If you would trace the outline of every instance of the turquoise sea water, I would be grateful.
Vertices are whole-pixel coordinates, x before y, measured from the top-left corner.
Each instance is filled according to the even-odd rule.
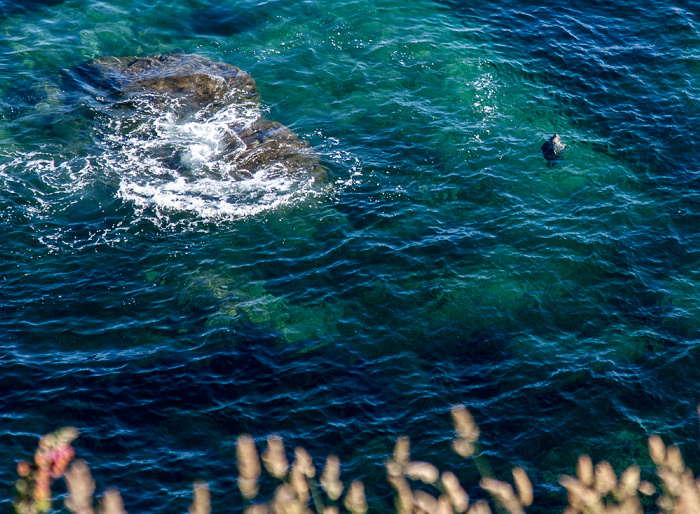
[[[411,436],[414,457],[454,470],[473,497],[479,497],[477,469],[451,452],[450,404],[465,402],[481,425],[483,448],[499,478],[507,479],[511,465],[523,465],[536,487],[535,512],[555,512],[566,501],[556,476],[574,471],[578,453],[609,459],[618,472],[635,460],[651,479],[645,438],[654,432],[679,445],[688,462],[700,473],[696,405],[700,400],[700,295],[699,178],[700,8],[693,1],[569,2],[430,0],[294,0],[250,1],[0,0],[0,415],[0,476],[5,484],[14,479],[14,462],[31,454],[39,435],[69,424],[81,429],[76,451],[91,464],[99,488],[119,486],[129,512],[185,511],[194,478],[210,482],[215,511],[235,510],[242,504],[235,482],[235,439],[241,433],[282,435],[290,448],[304,445],[321,464],[330,452],[341,457],[343,480],[364,479],[373,512],[391,508],[381,466],[399,434]],[[168,52],[193,53],[240,67],[256,78],[265,115],[288,126],[315,147],[330,176],[322,187],[294,178],[260,176],[235,183],[217,167],[216,150],[223,126],[242,114],[234,111],[195,123],[121,112],[79,73],[86,61],[107,56],[144,56]],[[556,131],[568,146],[564,160],[548,168],[539,146]],[[185,170],[151,157],[164,148],[187,156]],[[144,130],[129,130],[136,117]]]

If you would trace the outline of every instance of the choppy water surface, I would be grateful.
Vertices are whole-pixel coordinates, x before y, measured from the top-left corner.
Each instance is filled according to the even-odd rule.
[[[565,498],[555,478],[573,472],[579,452],[610,460],[618,471],[636,459],[649,474],[645,437],[655,432],[680,445],[688,462],[698,470],[696,407],[699,372],[698,108],[700,97],[700,29],[697,4],[681,1],[572,4],[505,0],[480,5],[460,0],[223,1],[177,0],[150,2],[57,0],[0,3],[0,325],[2,480],[13,480],[15,460],[30,455],[38,435],[70,423],[81,429],[77,450],[92,465],[99,487],[119,486],[130,512],[186,510],[195,477],[211,482],[215,511],[241,504],[234,480],[235,436],[280,433],[290,446],[303,445],[320,461],[333,452],[343,461],[343,479],[365,479],[373,511],[390,506],[381,465],[398,434],[411,435],[414,457],[454,469],[465,484],[477,484],[477,470],[450,452],[449,405],[464,401],[482,426],[484,451],[503,479],[514,464],[525,466],[537,488],[536,512],[560,508]],[[259,112],[229,108],[184,119],[144,102],[125,112],[76,71],[92,58],[189,52],[238,66],[255,77],[263,100]],[[227,125],[261,115],[285,124],[314,146],[330,175],[322,187],[301,177],[262,172],[235,182],[219,156]],[[556,131],[568,146],[565,159],[548,168],[538,148]]]

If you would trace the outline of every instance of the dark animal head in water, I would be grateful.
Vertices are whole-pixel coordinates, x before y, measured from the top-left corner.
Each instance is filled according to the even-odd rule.
[[[541,148],[544,158],[550,163],[559,160],[563,153],[566,146],[562,143],[560,138],[558,134],[555,134],[543,144]]]

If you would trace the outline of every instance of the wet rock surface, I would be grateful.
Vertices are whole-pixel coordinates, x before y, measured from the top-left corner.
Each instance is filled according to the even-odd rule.
[[[145,97],[157,109],[177,100],[179,109],[200,115],[213,114],[218,109],[233,104],[246,108],[257,109],[259,115],[253,120],[230,123],[229,132],[224,139],[225,148],[222,154],[222,159],[235,165],[231,174],[233,178],[248,176],[264,169],[293,173],[307,172],[318,182],[323,181],[328,172],[319,164],[318,156],[305,141],[284,125],[264,118],[259,112],[260,98],[255,81],[248,73],[232,65],[213,61],[202,56],[183,54],[162,54],[143,58],[129,57],[110,57],[98,59],[86,65],[83,70],[97,87],[108,92],[108,96],[118,101],[127,101]]]

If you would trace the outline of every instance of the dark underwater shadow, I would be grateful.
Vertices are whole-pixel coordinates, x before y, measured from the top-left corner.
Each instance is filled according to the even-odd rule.
[[[264,20],[261,18],[261,14],[250,8],[246,8],[240,7],[232,8],[225,5],[210,3],[201,8],[192,12],[190,19],[188,23],[190,32],[199,35],[207,36],[211,35],[218,36],[228,36],[243,33],[253,29]]]

